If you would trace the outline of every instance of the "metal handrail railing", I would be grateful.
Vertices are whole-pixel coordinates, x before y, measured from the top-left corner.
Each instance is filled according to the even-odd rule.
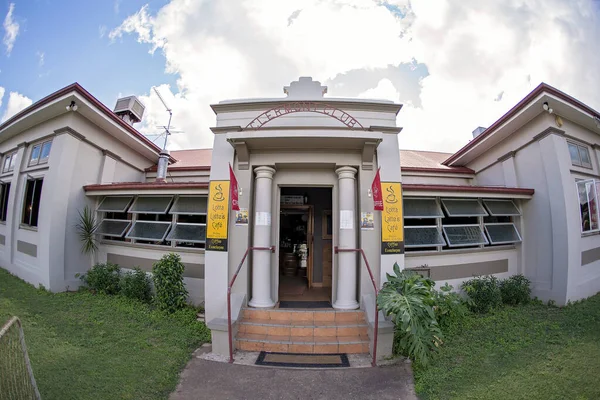
[[[234,363],[233,352],[232,325],[231,318],[231,290],[244,263],[250,250],[268,250],[274,253],[275,251],[275,245],[270,247],[249,247],[247,248],[241,261],[238,266],[236,271],[228,285],[227,292],[227,303],[228,325],[229,352],[229,363]]]
[[[373,274],[363,249],[341,249],[335,246],[334,250],[336,254],[340,252],[357,252],[361,254],[365,263],[368,272],[375,291],[375,314],[374,337],[373,356],[372,363],[372,367],[376,367],[377,344],[378,338],[378,323],[379,319],[378,315],[377,298],[379,290],[374,278]]]

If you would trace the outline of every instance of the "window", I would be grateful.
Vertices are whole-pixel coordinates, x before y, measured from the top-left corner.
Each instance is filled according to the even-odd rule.
[[[415,218],[439,218],[443,217],[443,213],[439,205],[435,199],[431,198],[403,198],[404,219]]]
[[[490,216],[518,216],[522,214],[519,211],[512,200],[494,200],[484,199],[483,202],[488,211]]]
[[[51,140],[36,144],[32,148],[29,161],[29,166],[47,163],[49,156],[51,148],[52,140]]]
[[[594,232],[600,230],[597,205],[598,201],[597,189],[596,181],[592,180],[584,180],[576,182],[579,197],[580,207],[581,229],[582,233]]]
[[[460,247],[478,245],[487,244],[489,243],[482,231],[480,225],[450,225],[442,227],[447,240],[449,247]]]
[[[38,220],[40,203],[43,183],[43,179],[31,179],[26,182],[25,197],[23,213],[22,223],[29,226],[36,227],[38,226]]]
[[[0,186],[0,221],[6,222],[7,218],[8,208],[8,204],[10,189],[10,183],[2,183]]]
[[[98,227],[96,233],[112,240],[134,240],[139,243],[177,247],[185,247],[204,248],[206,231],[207,198],[200,196],[160,196],[127,196],[107,196],[102,201],[97,210],[104,213],[104,217]]]
[[[518,242],[521,242],[521,238],[514,224],[512,223],[492,223],[490,224],[485,224],[485,230],[489,239],[490,243],[494,245],[505,244],[510,244]]]
[[[588,148],[586,145],[577,144],[572,142],[567,142],[572,164],[572,165],[580,167],[588,168],[592,168],[591,160]]]
[[[420,248],[440,246],[445,246],[446,243],[438,227],[436,226],[405,226],[405,248]]]
[[[441,201],[445,211],[449,217],[470,217],[487,216],[487,213],[480,203],[478,199],[442,199]]]
[[[12,152],[12,153],[5,155],[4,159],[2,173],[11,172],[15,169],[14,168],[16,160],[17,152]]]

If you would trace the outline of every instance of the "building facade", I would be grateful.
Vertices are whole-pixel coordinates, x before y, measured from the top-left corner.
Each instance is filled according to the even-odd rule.
[[[164,152],[132,127],[142,118],[143,106],[134,98],[119,99],[113,112],[78,85],[70,85],[33,104],[0,126],[1,171],[0,176],[0,265],[29,282],[57,292],[76,288],[80,283],[76,276],[97,262],[113,262],[125,268],[140,267],[148,272],[162,255],[177,251],[186,267],[184,275],[192,303],[204,303],[215,352],[227,353],[227,288],[241,262],[245,260],[230,293],[234,331],[243,326],[243,310],[276,309],[294,301],[324,302],[336,311],[363,310],[370,345],[361,349],[373,351],[375,284],[380,288],[395,263],[431,277],[439,286],[448,283],[458,288],[463,281],[477,275],[508,276],[521,273],[532,279],[534,296],[562,305],[600,292],[600,227],[598,201],[600,166],[600,114],[577,100],[543,83],[489,127],[475,129],[473,139],[455,154],[398,150],[398,136],[404,132],[395,124],[402,105],[387,101],[327,97],[327,88],[309,78],[301,78],[284,88],[285,98],[223,101],[211,106],[216,115],[213,148]],[[85,205],[93,208],[100,223],[96,233],[100,248],[91,257],[82,253],[75,226]],[[379,356],[391,352],[391,323],[380,317]],[[371,184],[379,170],[384,210],[375,211]],[[230,166],[237,180],[239,211],[230,210]]]

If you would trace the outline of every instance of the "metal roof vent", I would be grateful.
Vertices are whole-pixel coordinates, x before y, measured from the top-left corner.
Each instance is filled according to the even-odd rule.
[[[487,128],[483,127],[479,126],[481,127],[478,127],[474,130],[472,131],[473,137],[474,138],[478,137],[480,134],[484,132]]]
[[[144,113],[145,107],[139,100],[136,96],[128,96],[117,100],[114,111],[117,116],[118,116],[130,125],[141,121]]]

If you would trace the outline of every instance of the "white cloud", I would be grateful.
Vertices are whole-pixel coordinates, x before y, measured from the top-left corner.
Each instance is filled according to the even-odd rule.
[[[232,98],[283,96],[282,87],[300,76],[311,76],[325,84],[335,78],[336,86],[329,87],[329,95],[336,96],[335,88],[361,87],[349,81],[361,75],[350,71],[394,71],[387,67],[402,64],[426,66],[429,75],[390,75],[378,78],[373,87],[345,95],[377,97],[395,100],[404,99],[402,88],[420,86],[419,101],[406,101],[398,117],[398,124],[404,127],[400,140],[403,147],[454,151],[467,142],[478,125],[488,126],[543,80],[593,106],[600,106],[600,77],[596,72],[600,67],[600,53],[595,40],[600,36],[599,12],[590,0],[511,0],[507,2],[482,2],[475,0],[442,0],[433,8],[428,0],[390,0],[386,2],[367,0],[307,0],[296,2],[269,0],[226,0],[217,2],[186,0],[173,0],[154,13],[147,4],[108,34],[111,42],[131,34],[152,53],[160,50],[166,58],[165,72],[178,76],[176,87],[170,87],[166,96],[173,102],[174,123],[186,132],[170,139],[173,147],[204,147],[212,145],[212,134],[208,129],[216,120],[208,104]],[[151,105],[147,110],[142,130],[154,131],[155,122],[165,119],[162,107]],[[144,100],[154,104],[153,95],[149,90]],[[402,79],[412,79],[412,85]]]
[[[100,39],[101,38],[103,38],[105,36],[108,29],[106,25],[100,25],[98,29]]]
[[[4,87],[0,87],[0,108],[2,105],[2,103],[5,92],[5,88]]]
[[[28,107],[32,104],[32,100],[25,96],[16,92],[10,92],[8,100],[4,114],[0,122],[4,122],[17,113],[24,109]]]
[[[36,55],[38,58],[38,64],[41,68],[45,63],[45,53],[43,52],[38,51],[37,53],[36,51]]]
[[[5,17],[3,25],[5,33],[4,32],[3,42],[6,48],[6,52],[9,57],[11,53],[15,42],[19,32],[19,25],[13,18],[13,14],[15,6],[15,3],[10,3],[8,12]]]

